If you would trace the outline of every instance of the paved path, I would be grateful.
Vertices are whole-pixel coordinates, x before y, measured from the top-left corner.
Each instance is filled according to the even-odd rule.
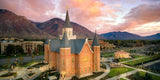
[[[101,75],[95,78],[96,79],[90,79],[93,80],[99,80],[104,77],[110,72],[110,68],[108,64],[106,63],[105,62],[106,67],[106,71]]]
[[[122,78],[128,76],[132,74],[134,74],[138,71],[137,70],[133,70],[133,71],[128,72],[114,77],[107,79],[105,80],[116,80],[120,78]]]
[[[160,76],[160,74],[155,73],[141,69],[138,69],[127,65],[121,64],[122,65],[125,67],[131,68],[135,70],[122,74],[121,74],[117,76],[107,79],[105,80],[116,80],[121,78],[125,78],[130,75],[134,74],[139,71],[148,72],[150,74],[157,75],[155,76]],[[157,61],[159,61],[158,59]],[[148,64],[147,62],[146,64]],[[153,62],[154,62],[154,61],[153,60]],[[145,65],[145,64],[144,63],[144,65]]]
[[[149,66],[153,64],[159,63],[160,62],[160,58],[159,60],[154,61],[146,63],[147,64],[143,64],[143,67]]]
[[[27,61],[31,61],[32,59],[32,57],[30,56],[26,56],[28,57],[23,57],[23,61],[22,59],[23,62]],[[7,60],[7,58],[3,59],[0,59],[0,64],[4,64],[8,63]],[[44,56],[42,55],[38,56],[35,56],[35,60],[44,59]],[[17,59],[15,58],[11,58],[10,61],[10,63],[12,63]],[[17,58],[18,60],[20,59],[18,58]]]

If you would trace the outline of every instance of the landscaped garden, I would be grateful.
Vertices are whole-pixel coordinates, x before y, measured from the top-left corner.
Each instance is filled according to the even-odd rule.
[[[0,76],[1,77],[7,77],[12,76],[16,77],[17,75],[17,73],[15,72],[8,72],[8,73],[1,75]]]
[[[55,69],[51,70],[48,70],[43,72],[35,79],[33,80],[47,80],[49,76],[56,76],[58,80],[60,74],[59,73],[55,71]]]
[[[108,74],[104,77],[100,79],[103,80],[114,77],[115,76],[128,72],[134,70],[134,69],[129,68],[125,67],[122,67],[118,68],[111,68],[109,74]]]
[[[32,62],[27,62],[19,63],[18,66],[21,67],[27,67],[37,62],[34,61]]]
[[[160,77],[158,76],[153,75],[145,72],[139,71],[140,72],[136,72],[135,74],[128,76],[129,79],[134,80],[160,80]]]
[[[49,64],[47,63],[40,63],[30,66],[31,67],[39,68],[43,66]]]
[[[70,80],[86,80],[93,79],[99,76],[105,72],[96,72],[98,73],[93,72],[93,75],[85,77],[79,79],[76,77],[74,77]]]
[[[141,65],[143,62],[143,64],[149,62],[160,59],[160,56],[150,56],[152,57],[142,58],[144,59],[134,60],[129,62],[123,63],[130,66],[134,66]]]
[[[121,80],[125,80],[127,79],[121,78],[119,79]]]
[[[110,57],[114,57],[114,53],[112,52],[106,52],[108,53],[104,53],[103,52],[102,57],[107,57],[105,58]]]
[[[160,66],[159,68],[160,64],[160,63],[157,63],[153,64],[149,66],[142,68],[144,69],[152,72],[159,73],[160,75]]]
[[[131,60],[133,59],[147,57],[143,55],[131,55],[132,58],[122,58],[118,59],[119,62]]]

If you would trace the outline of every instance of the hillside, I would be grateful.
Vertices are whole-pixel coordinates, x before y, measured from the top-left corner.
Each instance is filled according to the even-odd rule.
[[[31,23],[32,22],[23,16],[19,16],[15,14],[10,11],[2,9],[0,9],[0,37],[17,37],[21,38],[36,39],[40,39],[45,38],[48,34],[44,32],[37,28],[35,24]]]

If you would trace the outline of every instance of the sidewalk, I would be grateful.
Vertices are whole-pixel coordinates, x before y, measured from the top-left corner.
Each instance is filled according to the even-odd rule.
[[[106,70],[104,74],[103,72],[103,74],[99,76],[94,79],[90,79],[93,80],[99,80],[104,77],[110,72],[110,68],[108,64],[105,63],[106,67]]]

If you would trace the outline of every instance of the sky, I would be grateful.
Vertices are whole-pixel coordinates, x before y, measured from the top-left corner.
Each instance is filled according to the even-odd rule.
[[[154,35],[152,34],[160,33],[160,0],[0,0],[0,9],[6,9],[11,11],[17,14],[18,15],[24,16],[29,19],[36,22],[44,22],[53,18],[60,18],[64,20],[65,18],[66,12],[66,8],[68,5],[70,20],[79,24],[94,32],[96,29],[98,33],[99,34],[106,33],[116,31],[128,32],[143,36]]]

